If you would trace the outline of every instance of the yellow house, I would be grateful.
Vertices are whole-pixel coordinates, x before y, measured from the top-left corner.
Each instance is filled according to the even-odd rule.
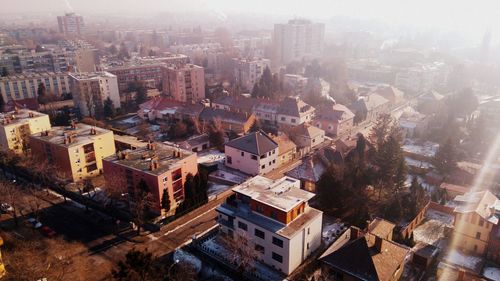
[[[480,192],[470,192],[455,197],[454,202],[457,206],[454,211],[455,218],[454,227],[454,240],[458,248],[466,252],[478,255],[486,255],[492,232],[498,226],[499,220],[495,213],[500,211],[500,200],[493,194],[489,191],[482,191]]]
[[[77,181],[98,175],[102,173],[102,159],[115,154],[115,145],[112,131],[84,124],[73,124],[69,127],[55,127],[48,131],[37,134],[31,136],[30,141],[32,153],[37,161],[47,161],[48,164],[55,167],[62,173],[64,177],[73,181]]]
[[[28,143],[30,135],[42,132],[50,129],[51,127],[48,115],[34,111],[25,109],[19,109],[11,112],[0,114],[0,150],[5,151],[11,150],[16,153],[22,153],[25,149],[29,147]]]
[[[6,273],[5,266],[3,262],[2,256],[1,255],[1,251],[0,254],[0,278],[4,277]],[[3,240],[1,236],[0,239],[0,246],[3,246]]]

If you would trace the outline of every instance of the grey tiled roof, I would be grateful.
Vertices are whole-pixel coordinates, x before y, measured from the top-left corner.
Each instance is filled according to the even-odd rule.
[[[257,155],[261,155],[273,150],[277,148],[278,144],[270,137],[262,131],[257,131],[259,132],[254,132],[244,136],[240,137],[229,142],[225,145],[244,151]]]

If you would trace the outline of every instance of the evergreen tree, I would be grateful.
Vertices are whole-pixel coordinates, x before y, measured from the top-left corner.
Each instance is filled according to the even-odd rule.
[[[127,46],[123,43],[121,43],[120,48],[118,55],[119,58],[123,60],[124,59],[129,59],[130,57],[130,56]]]
[[[170,204],[171,204],[167,188],[166,187],[163,191],[161,202],[161,206],[166,212],[170,211]]]
[[[444,178],[446,180],[448,176],[452,173],[455,168],[457,164],[457,154],[456,149],[450,138],[444,144],[440,146],[434,157],[433,161],[433,165],[435,166],[437,170]]]
[[[1,94],[0,96],[0,112],[4,112],[5,102]]]
[[[402,152],[399,152],[397,158],[398,156],[398,162],[396,170],[395,179],[395,185],[396,191],[400,191],[405,185],[407,177],[408,172],[408,168],[406,164],[405,158],[402,156]]]
[[[334,165],[331,165],[321,176],[319,180],[316,184],[316,191],[318,195],[320,204],[324,210],[330,210],[334,208],[338,208],[343,209],[345,202],[343,197],[347,195],[346,192],[348,188],[344,184],[343,180],[344,176],[342,168]]]
[[[5,77],[9,75],[8,69],[6,67],[2,67],[1,77]]]
[[[115,280],[122,281],[138,281],[153,280],[153,275],[157,272],[154,269],[154,259],[153,254],[147,251],[143,252],[138,250],[132,249],[125,256],[125,260],[118,262],[118,269],[112,271],[112,275]]]
[[[138,87],[137,85],[136,96],[135,101],[137,105],[139,105],[143,103],[147,100],[147,90],[141,83]]]
[[[38,103],[43,105],[47,103],[47,96],[45,84],[41,83],[39,83],[37,91],[37,99]]]
[[[254,84],[251,94],[252,97],[256,98],[261,96],[260,88],[259,83],[260,82],[258,82]]]
[[[108,97],[104,102],[103,113],[105,117],[110,118],[114,117],[115,113],[115,109],[112,100]]]

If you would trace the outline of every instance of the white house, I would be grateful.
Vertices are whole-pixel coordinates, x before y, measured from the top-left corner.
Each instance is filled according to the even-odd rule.
[[[296,126],[305,123],[309,123],[313,119],[315,108],[301,100],[300,98],[296,97],[286,97],[281,103],[278,112],[278,120],[277,120],[280,125],[292,126]]]
[[[225,146],[225,163],[228,167],[239,170],[250,175],[256,175],[268,173],[279,166],[279,158],[278,160],[279,151],[278,144],[270,137],[262,131],[257,131],[230,141]]]
[[[261,253],[260,257],[264,263],[288,275],[292,272],[320,246],[321,242],[322,220],[322,212],[309,206],[308,201],[314,197],[313,193],[300,189],[300,181],[287,177],[276,180],[272,180],[261,176],[257,176],[232,189],[236,195],[228,198],[226,202],[217,208],[219,224],[222,232],[230,236],[239,235],[245,235],[254,248]]]
[[[325,131],[317,127],[307,124],[303,124],[292,129],[290,136],[295,143],[302,151],[302,153],[306,153],[313,149],[320,144],[324,142],[325,138]]]

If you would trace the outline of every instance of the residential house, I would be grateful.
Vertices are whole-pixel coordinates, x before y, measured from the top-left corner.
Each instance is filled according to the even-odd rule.
[[[45,114],[25,109],[16,109],[13,111],[4,113],[0,113],[0,150],[5,151],[9,150],[17,153],[21,153],[29,148],[29,137],[30,135],[50,130],[51,126],[49,116]]]
[[[210,143],[209,136],[206,134],[202,134],[200,135],[196,135],[191,137],[186,140],[177,143],[178,147],[182,149],[194,152],[197,152],[208,149],[210,147]]]
[[[454,213],[455,218],[454,223],[453,239],[456,241],[456,247],[463,251],[477,255],[486,256],[493,260],[500,261],[500,252],[498,251],[500,244],[500,240],[498,240],[498,234],[500,214],[500,200],[494,194],[487,190],[483,191],[471,192],[456,196],[453,201],[455,206]]]
[[[170,98],[166,97],[155,97],[139,105],[139,109],[137,113],[140,118],[145,119],[150,121],[161,120],[166,121],[173,120],[194,119],[198,119],[201,112],[204,108],[204,105],[197,103],[186,103],[174,100]]]
[[[197,156],[195,153],[161,143],[148,143],[146,147],[138,148],[134,150],[123,150],[113,155],[103,159],[103,164],[104,174],[107,184],[111,185],[115,184],[119,184],[127,187],[129,194],[133,194],[141,179],[145,181],[152,195],[154,203],[152,206],[153,210],[159,212],[161,208],[161,202],[165,188],[169,197],[170,205],[170,210],[174,210],[185,198],[184,184],[188,175],[195,175],[198,173]],[[120,178],[124,181],[120,183]]]
[[[344,232],[322,255],[319,259],[322,265],[322,273],[326,276],[332,276],[334,280],[343,281],[351,280],[368,281],[395,281],[400,280],[404,268],[406,256],[410,254],[410,249],[407,247],[384,238],[370,232],[366,233],[355,227],[352,227]]]
[[[226,202],[217,208],[219,225],[222,232],[230,236],[241,235],[248,237],[252,246],[261,253],[261,258],[264,263],[288,275],[290,274],[316,250],[321,244],[322,218],[322,212],[309,206],[308,202],[315,194],[300,189],[300,181],[286,177],[276,180],[272,180],[261,176],[257,176],[232,189],[236,194],[228,198]]]
[[[250,114],[228,111],[221,109],[217,109],[206,107],[201,112],[199,118],[201,123],[207,125],[211,122],[216,122],[220,121],[222,128],[226,131],[231,131],[237,134],[243,134],[247,133],[255,122],[255,114]]]
[[[345,134],[349,134],[353,128],[354,124],[354,113],[345,106],[340,104],[329,104],[318,107],[313,122],[314,125],[319,128],[325,130],[326,133],[333,136],[341,136]]]
[[[258,103],[254,106],[253,111],[257,119],[263,123],[268,124],[276,125],[277,123],[279,110],[280,106],[280,102],[276,100],[266,99],[258,99]]]
[[[417,106],[418,111],[425,114],[429,114],[436,113],[443,105],[444,100],[444,96],[433,90],[430,90],[425,92],[417,98],[418,108]]]
[[[408,138],[414,138],[422,136],[427,131],[429,122],[429,118],[425,115],[417,111],[411,107],[405,109],[399,118],[399,126],[402,130],[403,137]]]
[[[274,141],[278,144],[279,150],[279,166],[283,165],[297,158],[296,151],[297,153],[297,148],[295,143],[286,135],[286,134],[282,133],[277,136],[272,137]]]
[[[278,157],[279,155],[279,148],[277,143],[272,138],[262,131],[257,131],[230,141],[225,146],[225,165],[231,168],[236,169],[248,174],[253,175],[265,174],[279,167],[280,162]]]
[[[296,97],[286,97],[280,104],[278,112],[278,124],[281,126],[297,126],[304,123],[309,123],[313,119],[315,108],[301,100],[300,98]]]
[[[258,99],[242,96],[236,96],[225,95],[215,98],[212,102],[212,108],[225,110],[248,114],[249,115],[253,113],[254,106],[258,103]]]
[[[380,114],[390,113],[390,105],[389,101],[385,98],[376,93],[372,93],[365,96],[359,97],[351,106],[351,110],[355,115],[355,119],[354,123],[357,124],[364,122],[368,122],[367,123],[376,121],[376,120]]]
[[[68,127],[53,127],[49,130],[36,134],[30,136],[30,140],[31,152],[37,162],[44,162],[57,168],[62,176],[72,181],[78,181],[101,174],[103,171],[102,159],[115,153],[115,146],[113,132],[109,130],[84,124],[77,124],[73,123]]]
[[[325,131],[317,127],[307,124],[302,124],[299,126],[295,127],[290,130],[289,136],[295,143],[299,149],[302,155],[309,152],[319,145],[325,141]]]
[[[402,91],[397,88],[393,86],[387,85],[383,86],[379,86],[375,91],[377,94],[383,97],[388,100],[391,105],[391,107],[394,107],[400,105],[405,101],[404,94]]]

